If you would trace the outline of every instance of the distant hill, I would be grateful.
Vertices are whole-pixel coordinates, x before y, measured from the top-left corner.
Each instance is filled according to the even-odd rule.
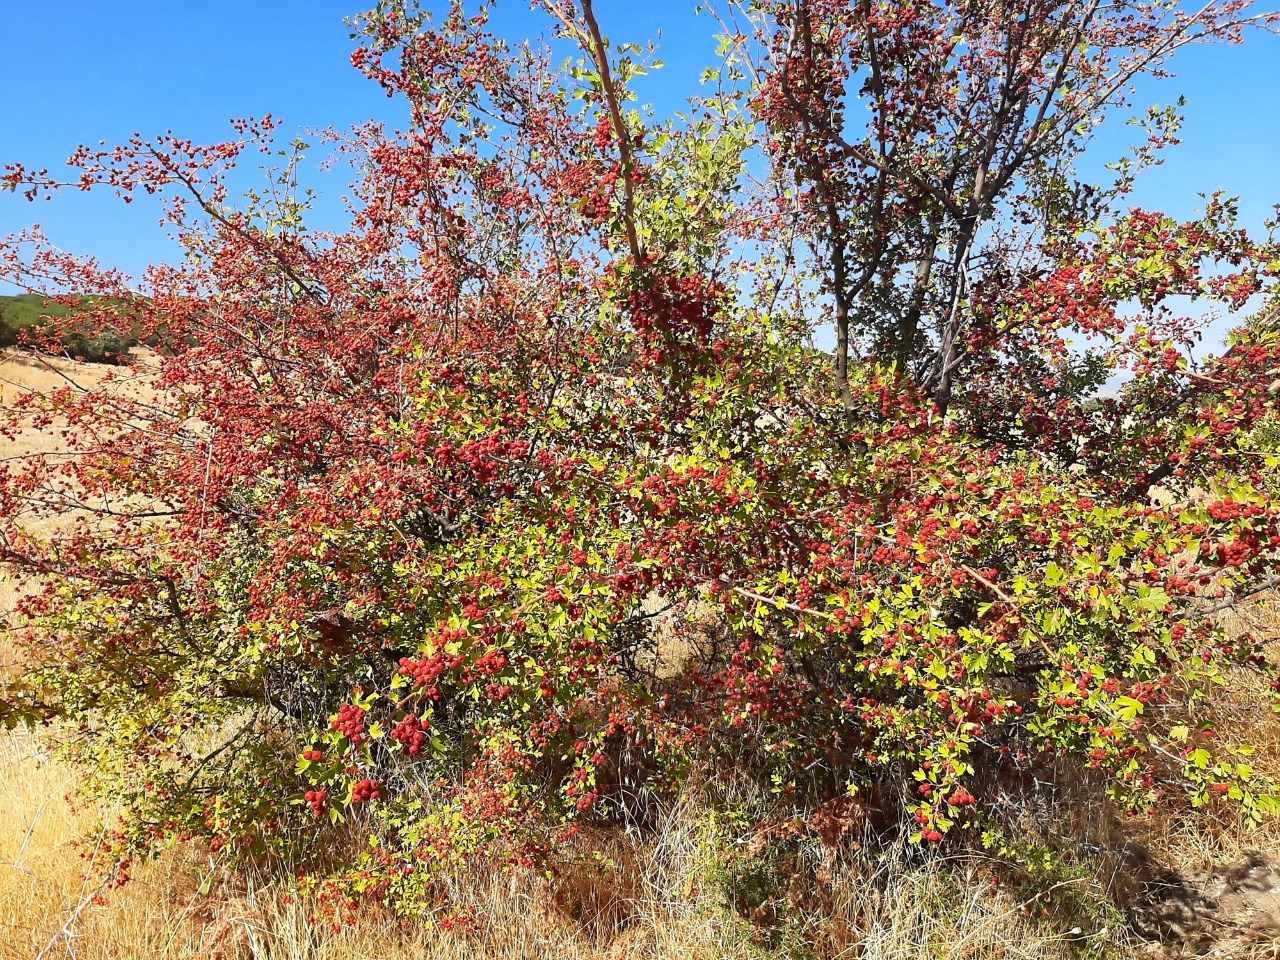
[[[16,342],[16,335],[19,330],[28,329],[39,324],[42,316],[65,316],[67,311],[55,303],[45,307],[46,301],[44,297],[32,294],[0,296],[0,346],[10,346]]]
[[[0,349],[14,346],[22,342],[21,332],[42,326],[46,318],[59,318],[68,316],[68,308],[35,294],[16,295],[0,296]],[[122,331],[109,330],[90,336],[79,333],[63,336],[61,345],[67,356],[91,362],[114,362],[137,342],[136,338]]]

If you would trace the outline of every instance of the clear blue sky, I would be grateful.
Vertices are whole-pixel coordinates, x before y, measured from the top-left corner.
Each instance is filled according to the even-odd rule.
[[[228,118],[270,112],[284,120],[283,140],[314,126],[343,125],[371,117],[400,120],[398,107],[348,65],[352,42],[343,18],[360,10],[360,0],[9,0],[0,25],[0,161],[57,169],[78,144],[171,130],[198,141],[225,138]],[[1243,46],[1189,49],[1177,62],[1176,79],[1145,84],[1139,102],[1169,102],[1184,93],[1189,99],[1183,145],[1141,184],[1133,202],[1186,217],[1197,204],[1196,193],[1221,187],[1241,197],[1247,225],[1257,227],[1280,197],[1280,38],[1258,34]],[[8,193],[0,194],[0,235],[40,222],[55,244],[137,274],[146,263],[169,256],[172,248],[156,228],[157,210],[143,201],[126,206],[107,194],[88,196],[73,191],[32,205]],[[611,38],[642,41],[662,35],[659,56],[668,63],[641,91],[663,110],[675,109],[713,55],[716,23],[709,15],[694,16],[692,0],[597,0],[597,13]],[[499,30],[514,39],[539,31],[542,21],[520,0],[500,5]],[[1119,121],[1094,154],[1099,160],[1120,153],[1128,131]],[[332,177],[318,183],[336,195],[344,185]]]

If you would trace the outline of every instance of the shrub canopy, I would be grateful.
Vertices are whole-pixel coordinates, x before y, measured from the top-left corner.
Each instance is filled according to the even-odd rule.
[[[1251,819],[1280,810],[1275,785],[1213,729],[1205,699],[1249,671],[1276,686],[1260,641],[1222,626],[1233,606],[1273,585],[1280,539],[1275,414],[1280,328],[1271,310],[1253,312],[1217,358],[1191,359],[1212,305],[1235,314],[1268,296],[1280,263],[1275,246],[1239,230],[1232,201],[1216,195],[1190,223],[1123,205],[1136,171],[1175,137],[1175,111],[1148,114],[1150,138],[1104,187],[1077,183],[1070,163],[1134,79],[1191,41],[1232,40],[1260,21],[1245,5],[1052,4],[759,2],[680,119],[657,121],[631,93],[650,61],[642,49],[605,40],[590,5],[547,1],[547,14],[579,58],[557,68],[552,51],[508,44],[456,4],[434,18],[396,2],[359,17],[355,65],[411,107],[405,132],[371,123],[326,139],[355,171],[346,230],[312,231],[298,178],[307,145],[290,144],[272,186],[231,205],[229,171],[248,150],[273,151],[273,119],[238,122],[236,140],[204,147],[173,136],[78,152],[79,187],[164,196],[187,258],[151,269],[140,286],[23,233],[0,249],[7,278],[32,286],[47,277],[164,350],[134,360],[143,388],[69,386],[0,411],[5,438],[55,425],[73,439],[67,456],[28,455],[0,461],[0,561],[40,578],[20,611],[31,667],[5,695],[10,718],[50,722],[94,789],[119,811],[118,856],[193,837],[235,854],[274,851],[414,912],[433,901],[432,869],[474,855],[538,862],[584,823],[645,817],[691,778],[745,779],[800,813],[848,792],[890,788],[919,842],[985,820],[1008,773],[1047,754],[1098,772],[1120,803],[1139,811],[1186,793],[1199,805],[1234,800]],[[353,820],[371,837],[363,850],[335,857],[321,840]],[[37,196],[60,186],[47,174],[10,166],[4,184]],[[822,328],[837,330],[835,357],[812,344]]]

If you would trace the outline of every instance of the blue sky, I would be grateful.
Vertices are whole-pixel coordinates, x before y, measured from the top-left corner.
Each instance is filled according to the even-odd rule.
[[[380,117],[394,124],[400,117],[397,106],[349,66],[350,32],[343,19],[359,10],[359,0],[222,0],[218,3],[165,0],[10,0],[9,15],[0,22],[0,165],[15,161],[56,171],[80,142],[119,141],[134,133],[153,134],[167,130],[198,141],[227,137],[229,118],[270,112],[284,121],[282,140],[312,128]],[[1141,182],[1133,203],[1182,216],[1191,215],[1199,193],[1221,187],[1241,197],[1246,226],[1259,227],[1280,195],[1280,37],[1256,34],[1243,46],[1188,49],[1176,62],[1177,78],[1143,84],[1138,103],[1170,102],[1181,94],[1189,98],[1183,144]],[[87,196],[74,191],[32,205],[9,193],[0,194],[0,235],[39,222],[56,245],[136,274],[148,263],[171,255],[172,248],[156,226],[157,210],[143,201],[126,206],[107,194]],[[641,93],[664,110],[675,109],[713,55],[717,25],[709,15],[694,16],[692,0],[597,0],[597,14],[612,39],[645,41],[662,34],[659,55],[668,65],[648,80]],[[537,34],[543,21],[515,0],[500,7],[500,31],[509,36]],[[1121,117],[1093,152],[1093,166],[1122,153],[1128,130]],[[345,184],[316,174],[320,189],[336,195]]]

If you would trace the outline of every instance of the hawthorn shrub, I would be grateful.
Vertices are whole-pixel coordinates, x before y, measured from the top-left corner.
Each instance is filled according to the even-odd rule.
[[[0,461],[0,561],[35,577],[16,632],[31,666],[5,693],[10,720],[47,723],[94,795],[111,798],[119,862],[172,842],[198,840],[223,857],[276,857],[413,915],[438,903],[434,871],[475,857],[544,864],[583,824],[644,823],[691,780],[717,776],[755,785],[785,817],[876,807],[923,845],[998,822],[1001,771],[1026,771],[1044,757],[1094,773],[1127,810],[1153,810],[1172,795],[1257,820],[1280,810],[1276,784],[1206,719],[1205,701],[1244,670],[1276,677],[1258,638],[1227,634],[1221,615],[1274,585],[1280,523],[1274,431],[1280,324],[1268,308],[1248,315],[1220,356],[1197,363],[1189,354],[1213,304],[1241,315],[1272,291],[1279,251],[1237,227],[1233,202],[1219,195],[1190,223],[1122,205],[1136,171],[1174,138],[1176,112],[1152,111],[1150,140],[1100,188],[1073,182],[1069,163],[1132,80],[1190,41],[1232,40],[1264,21],[1236,2],[1187,13],[1133,4],[1055,4],[1023,16],[1004,3],[853,5],[761,2],[683,118],[660,123],[633,102],[646,52],[606,42],[589,3],[547,2],[546,11],[581,58],[557,69],[551,51],[507,44],[456,3],[435,19],[395,2],[357,18],[356,66],[410,106],[405,132],[371,123],[327,139],[356,175],[345,232],[311,232],[297,178],[308,146],[291,144],[271,189],[231,206],[232,168],[247,150],[274,151],[275,120],[237,121],[237,140],[205,147],[172,136],[77,152],[74,184],[11,165],[3,183],[34,197],[68,186],[163,195],[187,259],[150,269],[143,286],[53,249],[34,231],[7,239],[0,258],[9,280],[111,299],[110,321],[174,346],[133,366],[147,386],[29,393],[0,414],[6,439],[56,424],[77,442],[70,457],[20,456]],[[811,341],[824,324],[836,328],[835,361]],[[871,105],[865,131],[843,111]]]

